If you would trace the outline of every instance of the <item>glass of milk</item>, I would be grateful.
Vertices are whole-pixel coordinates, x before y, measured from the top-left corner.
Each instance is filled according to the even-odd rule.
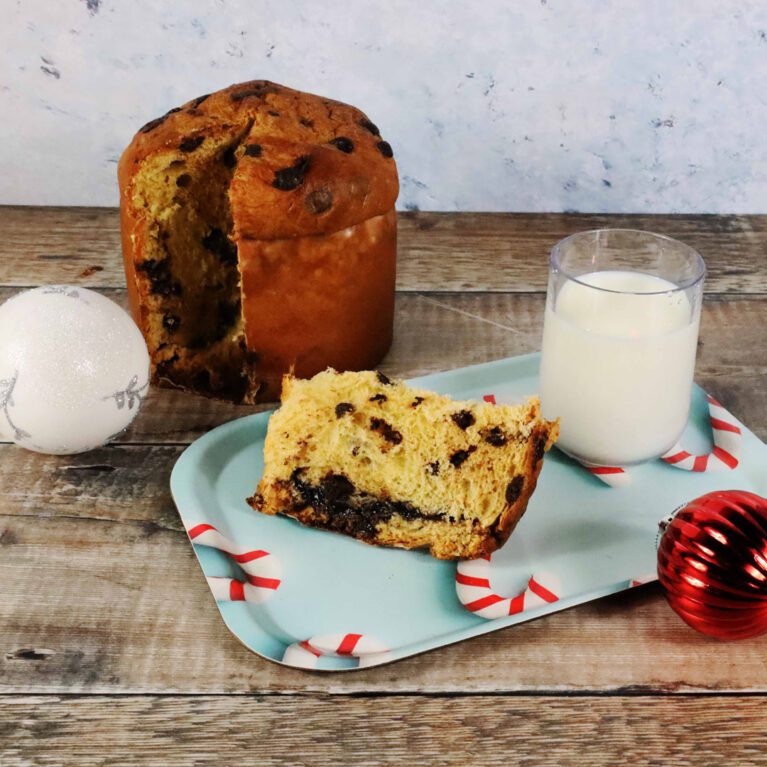
[[[705,267],[702,257],[691,247],[667,237],[643,231],[623,229],[604,229],[578,233],[559,242],[552,250],[544,326],[540,379],[542,408],[546,418],[560,417],[559,448],[584,463],[608,466],[630,465],[660,456],[673,446],[684,430],[689,416]]]

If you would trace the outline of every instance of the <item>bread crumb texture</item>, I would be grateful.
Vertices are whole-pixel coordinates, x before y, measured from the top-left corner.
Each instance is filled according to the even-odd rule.
[[[143,126],[123,154],[119,166],[124,256],[134,314],[149,346],[154,380],[245,403],[276,397],[281,376],[292,364],[313,374],[329,364],[354,366],[386,352],[391,335],[388,304],[392,302],[395,251],[394,206],[398,190],[397,170],[388,146],[367,116],[354,107],[264,81],[251,81],[196,98]],[[380,322],[351,340],[339,341],[340,327],[350,319],[319,306],[310,296],[331,292],[333,282],[349,283],[356,279],[363,287],[357,299],[378,301]],[[259,334],[258,322],[248,325],[245,307],[257,305],[250,314],[279,317],[285,327],[315,326],[320,339],[295,343],[297,334]],[[287,307],[283,283],[295,255],[302,257],[290,291],[298,297]],[[269,261],[269,254],[284,254],[288,263]],[[312,265],[311,280],[306,280],[306,264]],[[381,262],[390,265],[381,277]]]
[[[288,514],[308,524],[342,532],[376,544],[428,549],[441,558],[473,557],[488,553],[503,544],[523,512],[536,483],[544,453],[557,437],[558,425],[542,419],[537,398],[518,406],[459,401],[424,390],[415,389],[375,371],[342,374],[329,369],[306,381],[287,376],[283,383],[282,406],[270,419],[265,447],[266,470],[252,502],[261,512]]]

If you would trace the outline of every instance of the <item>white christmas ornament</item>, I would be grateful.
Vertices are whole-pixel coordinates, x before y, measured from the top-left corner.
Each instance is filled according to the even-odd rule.
[[[84,288],[60,285],[40,287],[20,293],[0,306],[0,437],[37,452],[63,454],[83,452],[102,445],[126,429],[137,413],[141,402],[148,390],[149,359],[144,339],[135,324],[125,311],[104,296]]]

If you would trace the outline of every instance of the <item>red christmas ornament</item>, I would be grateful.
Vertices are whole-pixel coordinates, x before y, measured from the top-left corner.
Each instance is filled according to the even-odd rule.
[[[675,513],[670,521],[661,523],[662,533],[658,553],[658,576],[670,605],[681,618],[698,631],[720,639],[740,639],[756,636],[767,631],[767,499],[745,491],[721,491],[710,493],[688,503]]]

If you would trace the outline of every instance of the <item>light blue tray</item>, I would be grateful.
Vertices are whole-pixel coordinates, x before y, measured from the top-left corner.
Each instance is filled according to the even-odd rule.
[[[253,493],[263,468],[262,450],[269,412],[243,417],[213,430],[192,444],[178,460],[171,475],[171,490],[186,529],[195,533],[194,551],[213,590],[225,624],[244,645],[264,658],[288,665],[325,670],[351,669],[395,660],[495,630],[608,595],[655,578],[657,522],[686,501],[713,490],[738,488],[767,495],[767,447],[743,426],[739,466],[732,470],[701,473],[686,472],[657,460],[632,469],[628,487],[609,487],[555,449],[547,455],[537,488],[526,513],[507,545],[487,562],[463,563],[463,584],[456,587],[456,563],[436,560],[423,553],[373,547],[339,535],[307,528],[288,518],[264,516],[252,510],[244,500]],[[517,401],[537,391],[539,355],[534,354],[421,377],[411,383],[459,398],[478,399],[493,393],[499,401]],[[691,421],[682,442],[689,451],[709,452],[712,444],[705,393],[696,386]],[[535,585],[525,593],[531,576],[547,588],[545,592]],[[489,620],[479,616],[496,611],[504,616]],[[223,549],[242,555],[238,565]],[[249,572],[255,585],[242,586]]]

